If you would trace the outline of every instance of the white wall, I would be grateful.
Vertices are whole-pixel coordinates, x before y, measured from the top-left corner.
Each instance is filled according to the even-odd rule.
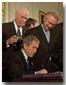
[[[14,18],[15,12],[18,8],[22,7],[26,7],[28,9],[29,13],[29,17],[35,18],[39,23],[39,10],[46,12],[45,13],[49,11],[53,11],[56,12],[59,18],[59,22],[62,22],[63,20],[63,16],[62,18],[63,14],[63,3],[57,2],[5,2],[5,11],[4,22],[8,22],[13,20]]]

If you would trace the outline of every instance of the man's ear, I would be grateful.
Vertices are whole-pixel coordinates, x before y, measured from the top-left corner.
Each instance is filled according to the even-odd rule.
[[[33,28],[33,24],[31,24],[30,28]]]
[[[24,48],[26,49],[27,48],[27,44],[25,42],[24,44]]]
[[[45,22],[45,20],[47,19],[43,18],[43,22]]]

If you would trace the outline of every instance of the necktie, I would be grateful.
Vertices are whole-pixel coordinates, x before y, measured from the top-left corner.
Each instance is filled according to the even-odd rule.
[[[29,71],[29,58],[27,58],[27,68]]]
[[[46,31],[46,37],[49,44],[50,38],[50,31]]]
[[[18,27],[17,32],[17,36],[20,37],[21,37],[20,29]]]

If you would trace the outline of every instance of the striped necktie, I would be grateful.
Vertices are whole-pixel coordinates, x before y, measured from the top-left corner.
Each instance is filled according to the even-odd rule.
[[[21,37],[20,28],[18,28],[17,31],[17,36],[20,37]]]

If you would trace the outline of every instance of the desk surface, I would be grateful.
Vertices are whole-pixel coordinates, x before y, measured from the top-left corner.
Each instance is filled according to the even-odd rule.
[[[22,77],[22,78],[13,79],[15,80],[12,82],[63,82],[63,73],[49,73],[47,74],[36,74],[38,75],[32,74],[24,74]]]

